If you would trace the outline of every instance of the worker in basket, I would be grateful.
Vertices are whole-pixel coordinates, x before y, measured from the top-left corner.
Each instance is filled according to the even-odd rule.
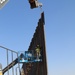
[[[31,9],[41,6],[39,7],[42,7],[42,3],[38,2],[38,0],[29,0],[30,5]]]
[[[39,59],[41,55],[40,51],[41,52],[40,46],[38,44],[35,50],[36,52],[36,59],[39,60],[41,59]]]

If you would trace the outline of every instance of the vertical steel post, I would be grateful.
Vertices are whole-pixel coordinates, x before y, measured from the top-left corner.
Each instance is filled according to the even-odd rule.
[[[7,51],[7,66],[9,64],[8,53],[8,49],[6,49]],[[9,75],[9,65],[8,68],[7,75]]]
[[[16,75],[17,75],[17,67],[16,69]]]
[[[12,75],[14,75],[14,68],[12,64]],[[13,63],[13,52],[11,50],[12,61]]]
[[[20,75],[20,64],[18,62],[19,73]],[[17,59],[18,57],[18,52],[17,54]]]

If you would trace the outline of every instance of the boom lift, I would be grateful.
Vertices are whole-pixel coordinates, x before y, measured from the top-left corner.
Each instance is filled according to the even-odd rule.
[[[7,66],[2,70],[3,74],[14,66],[18,63],[33,63],[34,61],[34,63],[38,62],[42,62],[42,56],[41,51],[42,51],[39,46],[38,44],[35,50],[22,51],[24,52],[20,51],[22,52],[18,52],[18,58],[17,58]]]

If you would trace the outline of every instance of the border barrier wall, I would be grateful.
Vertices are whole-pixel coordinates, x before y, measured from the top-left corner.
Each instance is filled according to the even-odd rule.
[[[42,12],[41,15],[41,17],[38,22],[38,26],[37,26],[34,34],[29,47],[28,50],[34,50],[35,51],[36,46],[39,45],[41,49],[42,55],[42,62],[32,63],[26,63],[28,64],[24,63],[22,67],[23,72],[22,75],[47,75],[47,66],[46,55],[46,51],[45,40],[44,27],[45,22],[44,19],[44,12]]]

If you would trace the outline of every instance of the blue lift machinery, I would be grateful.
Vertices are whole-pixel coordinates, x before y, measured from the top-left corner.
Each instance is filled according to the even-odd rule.
[[[18,63],[25,63],[38,62],[42,62],[42,58],[41,49],[40,50],[39,46],[38,44],[35,50],[35,54],[34,51],[34,50],[27,51],[23,52],[18,52]]]

